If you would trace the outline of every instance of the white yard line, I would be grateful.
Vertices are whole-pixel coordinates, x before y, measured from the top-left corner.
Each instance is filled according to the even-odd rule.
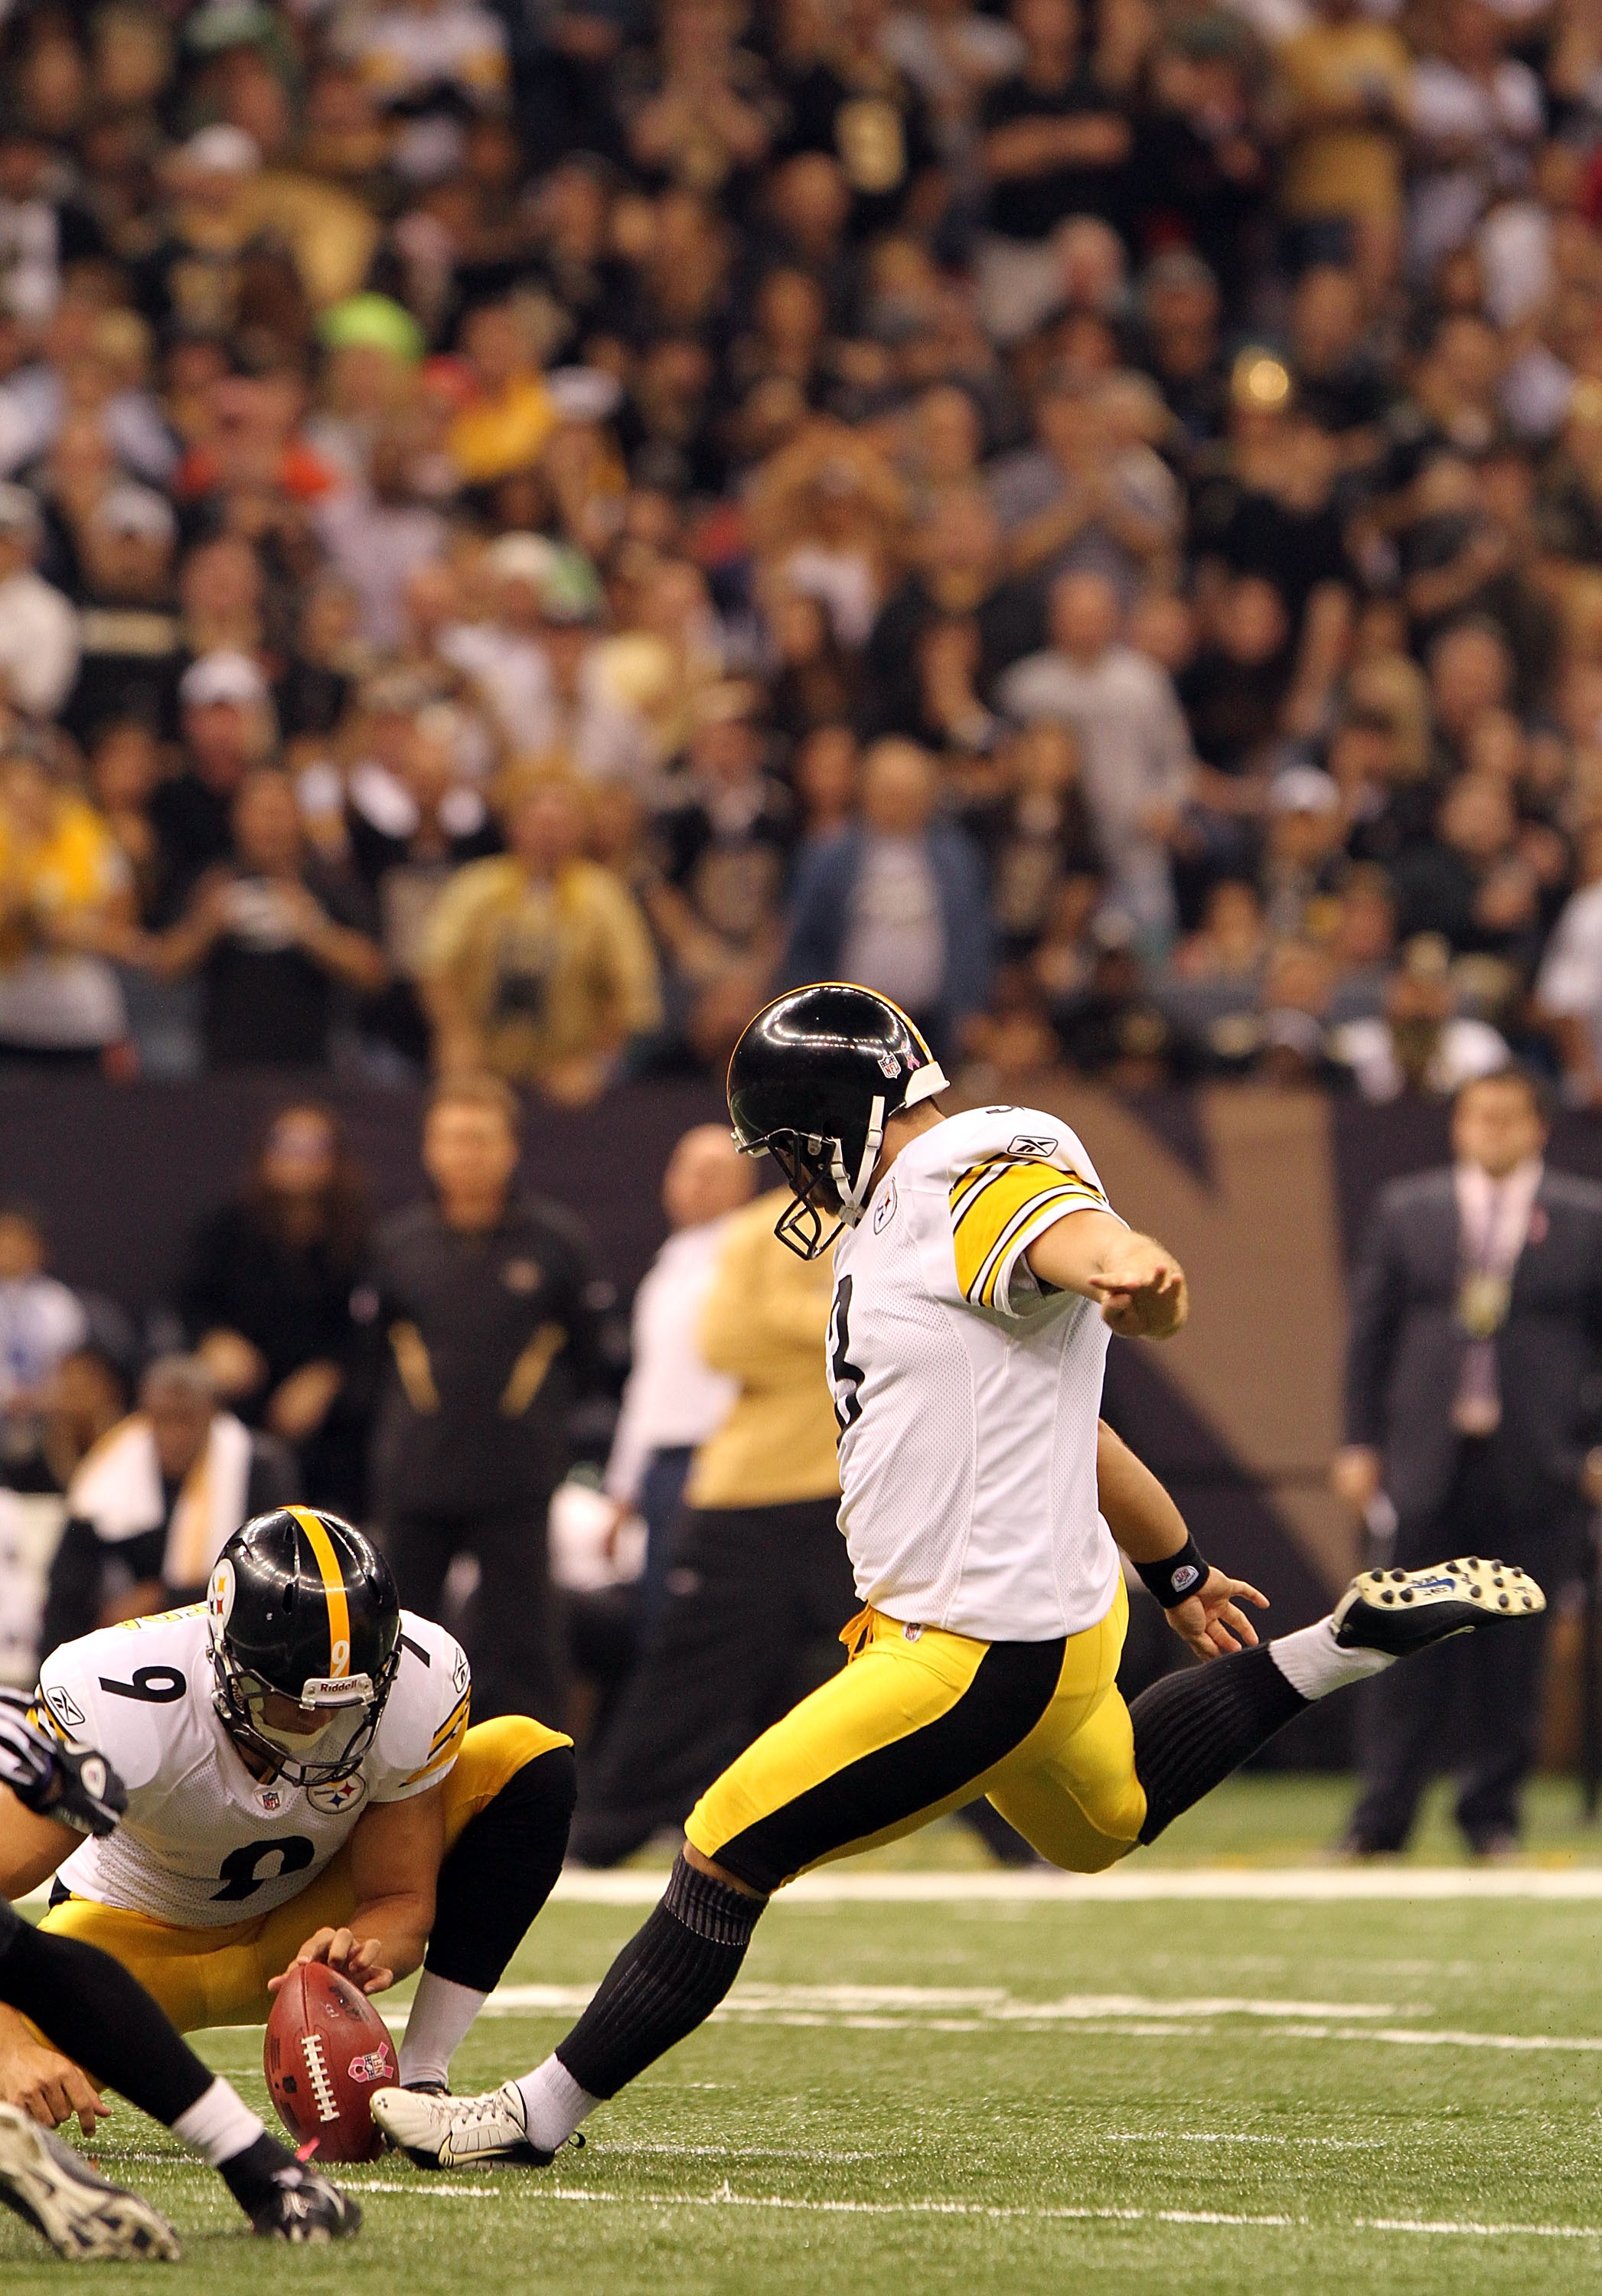
[[[1286,1901],[1311,1903],[1476,1899],[1590,1901],[1602,1899],[1602,1866],[1477,1868],[1398,1865],[1228,1868],[1142,1866],[1137,1863],[1091,1877],[1047,1869],[907,1872],[883,1872],[834,1866],[805,1876],[776,1897],[775,1907],[838,1903],[918,1905],[968,1902],[1083,1903]],[[561,1875],[555,1894],[555,1902],[622,1906],[653,1905],[665,1887],[666,1874],[631,1868],[600,1872],[570,1867]]]
[[[629,2194],[531,2183],[516,2187],[442,2185],[423,2178],[350,2183],[356,2193],[394,2193],[415,2198],[501,2198],[515,2188],[532,2202],[637,2209],[710,2209],[728,2207],[789,2213],[901,2218],[921,2216],[973,2218],[983,2221],[1146,2223],[1180,2226],[1327,2231],[1335,2227],[1316,2219],[1278,2214],[1083,2206],[1015,2207],[940,2199],[882,2202],[825,2201],[735,2194],[727,2182],[710,2195],[678,2193]],[[1602,2240],[1602,2226],[1391,2218],[1348,2219],[1349,2230],[1387,2234],[1489,2239]]]
[[[1508,2034],[1382,2021],[1426,2019],[1437,2013],[1429,2004],[1335,2003],[1272,1997],[1219,1996],[1192,1997],[1100,1994],[1069,1995],[1041,2002],[1020,1998],[999,1988],[964,1988],[908,1986],[742,1984],[713,2014],[714,2022],[910,2033],[970,2033],[1003,2029],[1039,2033],[1115,2034],[1131,2039],[1204,2039],[1216,2036],[1220,2020],[1251,2019],[1263,2039],[1526,2053],[1602,2054],[1602,2037],[1570,2034]],[[504,1986],[490,1997],[482,2015],[569,2017],[581,2012],[591,1997],[591,1987],[527,1983]],[[409,2010],[400,2004],[382,2012],[392,2030],[403,2032]]]
[[[773,2020],[798,2011],[832,2021],[871,2012],[889,2013],[888,2022],[900,2021],[897,2013],[917,2016],[954,2010],[969,2012],[974,2021],[1081,2021],[1154,2016],[1195,2020],[1224,2015],[1316,2021],[1380,2020],[1432,2014],[1428,2006],[1217,1996],[1169,1998],[1127,1994],[1074,1994],[1040,2002],[1017,1998],[1002,1988],[957,1988],[859,1985],[817,1986],[767,1984],[743,1981],[714,2014]],[[575,2013],[587,2005],[594,1988],[529,1983],[500,1986],[487,2005],[491,2013]]]

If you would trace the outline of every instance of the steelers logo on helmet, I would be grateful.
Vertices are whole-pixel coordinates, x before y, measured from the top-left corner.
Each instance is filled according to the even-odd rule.
[[[234,1604],[236,1583],[233,1563],[225,1556],[219,1559],[212,1572],[208,1591],[207,1609],[214,1636],[226,1627]]]
[[[293,1787],[327,1789],[356,1776],[376,1734],[399,1661],[399,1602],[388,1564],[358,1529],[326,1511],[298,1506],[277,1509],[247,1523],[228,1541],[208,1589],[215,1706],[226,1730],[260,1776]]]
[[[780,1241],[807,1260],[819,1257],[842,1226],[855,1226],[866,1210],[889,1119],[947,1089],[947,1080],[920,1030],[891,999],[855,984],[826,981],[787,992],[762,1009],[743,1032],[729,1062],[727,1095],[735,1143],[743,1153],[771,1155],[791,1187],[793,1200],[774,1229]]]

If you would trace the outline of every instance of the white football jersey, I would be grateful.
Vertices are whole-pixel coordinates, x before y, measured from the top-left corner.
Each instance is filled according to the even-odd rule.
[[[400,1663],[376,1734],[357,1773],[336,1784],[306,1788],[258,1782],[246,1767],[215,1711],[205,1605],[198,1604],[101,1630],[56,1649],[41,1668],[37,1711],[59,1734],[103,1751],[128,1788],[128,1810],[114,1835],[85,1841],[60,1867],[60,1879],[74,1895],[185,1927],[218,1927],[253,1919],[288,1901],[313,1882],[344,1844],[366,1805],[407,1799],[439,1784],[453,1767],[468,1725],[471,1677],[465,1655],[448,1631],[403,1611]]]
[[[894,1618],[990,1641],[1043,1641],[1088,1629],[1111,1607],[1121,1567],[1098,1508],[1096,1444],[1108,1330],[1096,1304],[1076,1294],[1041,1292],[1023,1256],[1054,1222],[1078,1210],[1111,1209],[1082,1144],[1060,1120],[1031,1109],[990,1108],[949,1117],[902,1151],[871,1197],[859,1224],[839,1235],[828,1343],[828,1371],[840,1426],[841,1519],[861,1599]]]

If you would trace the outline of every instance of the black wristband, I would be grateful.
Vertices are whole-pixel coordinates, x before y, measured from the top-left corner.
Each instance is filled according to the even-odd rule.
[[[1179,1552],[1154,1563],[1136,1562],[1134,1567],[1148,1590],[1165,1610],[1175,1607],[1195,1595],[1208,1578],[1210,1568],[1197,1547],[1193,1536],[1187,1535],[1186,1545]]]

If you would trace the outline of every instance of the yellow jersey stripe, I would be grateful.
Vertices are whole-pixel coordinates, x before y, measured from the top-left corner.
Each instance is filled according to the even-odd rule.
[[[350,1631],[349,1602],[339,1560],[326,1529],[318,1516],[310,1509],[294,1506],[289,1510],[307,1537],[322,1578],[328,1610],[330,1641],[329,1678],[347,1677],[350,1671]]]
[[[39,1696],[29,1708],[28,1719],[37,1727],[45,1730],[64,1744],[71,1743],[70,1733],[43,1697]]]
[[[950,1191],[949,1201],[953,1220],[957,1220],[976,1195],[990,1184],[1015,1167],[1007,1159],[995,1159],[980,1164],[960,1177]]]
[[[432,1749],[425,1764],[403,1782],[408,1786],[416,1784],[444,1771],[456,1759],[467,1729],[467,1717],[464,1710],[459,1712],[456,1726],[445,1741]]]
[[[431,1754],[437,1751],[442,1740],[448,1736],[465,1716],[471,1699],[471,1687],[461,1698],[435,1733],[431,1742]]]
[[[998,1238],[982,1267],[970,1297],[979,1305],[996,1307],[998,1287],[1003,1272],[1015,1263],[1017,1257],[1036,1236],[1069,1211],[1101,1208],[1075,1186],[1051,1191],[1021,1207]]]
[[[1080,1175],[1064,1168],[1032,1160],[986,1168],[987,1177],[964,1195],[960,1210],[954,1210],[954,1246],[958,1283],[965,1296],[975,1304],[991,1304],[980,1295],[987,1278],[992,1277],[999,1252],[1020,1215],[1070,1200],[1083,1209],[1105,1209],[1105,1200],[1101,1192]]]

